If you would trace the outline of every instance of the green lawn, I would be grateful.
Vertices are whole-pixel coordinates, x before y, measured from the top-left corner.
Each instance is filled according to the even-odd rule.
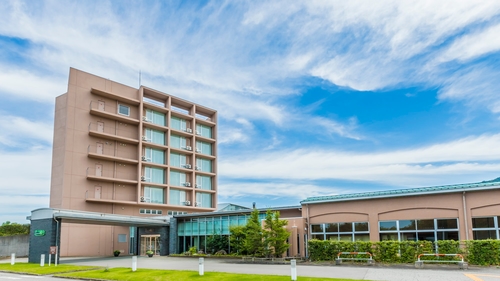
[[[9,263],[0,263],[0,271],[5,271],[21,273],[26,273],[43,275],[61,273],[78,271],[85,270],[99,269],[101,267],[91,266],[81,266],[69,265],[63,264],[56,267],[53,263],[50,267],[46,263],[44,267],[39,266],[41,264],[29,263],[16,263],[14,266]]]
[[[88,266],[78,266],[62,264],[57,266],[51,265],[50,267],[46,264],[42,268],[39,264],[29,263],[17,263],[14,265],[6,264],[0,264],[0,271],[45,275],[52,275],[66,277],[107,280],[144,281],[158,281],[162,280],[166,281],[170,280],[174,281],[185,280],[222,281],[232,280],[245,281],[290,281],[290,276],[261,275],[255,274],[244,274],[213,272],[205,272],[204,276],[199,276],[198,271],[155,270],[153,269],[138,269],[133,273],[130,268],[115,268],[107,269],[102,267]],[[359,281],[361,280],[330,278],[323,278],[303,277],[299,276],[298,281],[316,281],[320,280],[343,281]]]
[[[115,280],[138,281],[151,281],[170,280],[174,281],[183,280],[223,281],[233,280],[244,281],[288,281],[292,278],[288,276],[262,275],[252,274],[243,274],[214,272],[205,272],[204,276],[199,276],[198,271],[186,271],[164,270],[140,269],[133,273],[130,268],[113,268],[111,269],[104,269],[90,271],[61,274],[57,276],[68,276],[78,278],[92,278],[104,280]],[[298,280],[303,281],[316,281],[321,280],[344,281],[359,281],[361,280],[346,279],[324,278],[300,277],[299,275]]]

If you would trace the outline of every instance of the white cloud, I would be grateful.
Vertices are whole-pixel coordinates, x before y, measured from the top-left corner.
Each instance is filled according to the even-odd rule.
[[[0,86],[0,94],[7,98],[23,99],[32,100],[45,103],[53,103],[56,96],[58,96],[66,92],[67,88],[67,81],[48,75],[33,73],[23,69],[17,69],[14,67],[8,67],[0,65]]]
[[[499,51],[500,49],[500,28],[500,24],[498,24],[472,34],[465,35],[454,42],[450,47],[446,49],[442,55],[438,57],[438,61],[443,62],[454,60],[466,60],[470,59],[493,52]]]
[[[310,180],[335,179],[370,181],[395,185],[418,185],[427,183],[431,179],[441,178],[435,182],[468,175],[485,176],[499,173],[500,165],[496,161],[500,160],[500,154],[497,149],[500,145],[500,134],[466,138],[455,141],[425,147],[387,152],[369,153],[352,153],[311,147],[307,149],[293,150],[283,150],[272,153],[268,152],[257,154],[253,153],[251,158],[244,155],[237,155],[221,160],[219,167],[220,174],[225,177],[234,178],[279,179],[294,180]]]
[[[47,144],[52,142],[53,132],[53,126],[44,122],[28,120],[22,117],[5,114],[0,114],[0,130],[2,131],[2,135],[0,135],[0,144],[13,147],[17,147],[26,146],[26,143],[41,142]]]
[[[232,183],[222,184],[218,186],[219,191],[221,198],[234,198],[252,196],[260,196],[264,195],[268,197],[288,197],[300,200],[310,196],[316,196],[335,193],[339,193],[341,189],[336,189],[317,186],[312,184],[279,183],[260,183],[238,182],[234,182]]]

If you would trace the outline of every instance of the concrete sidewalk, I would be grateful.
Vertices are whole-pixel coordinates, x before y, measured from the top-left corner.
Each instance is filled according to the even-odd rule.
[[[436,280],[443,281],[498,280],[500,277],[500,269],[490,267],[486,268],[478,267],[472,267],[467,270],[459,270],[457,266],[450,265],[444,266],[434,266],[430,265],[423,269],[415,269],[410,267],[370,266],[356,266],[344,264],[340,266],[328,265],[319,266],[297,264],[297,270],[298,276],[342,278],[365,280],[412,281],[421,281]],[[256,264],[247,264],[239,263],[240,260],[209,258],[205,258],[205,271],[218,272],[226,272],[252,274],[283,275],[290,276],[291,270],[290,265]],[[138,257],[138,268],[162,269],[177,270],[189,270],[198,271],[198,258],[164,257],[160,257],[156,256],[152,258],[142,257]],[[132,259],[129,255],[122,257],[96,258],[62,258],[60,263],[79,265],[88,265],[114,267],[131,267]]]

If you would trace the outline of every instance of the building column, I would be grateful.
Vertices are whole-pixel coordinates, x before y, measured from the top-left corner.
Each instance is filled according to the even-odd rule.
[[[57,263],[59,263],[60,253],[60,233],[61,229],[60,224],[60,220],[56,220],[52,218],[45,218],[43,219],[31,220],[29,243],[29,250],[28,263],[40,263],[41,259],[41,254],[45,254],[45,263],[48,263],[49,259],[50,249],[51,246],[58,246],[57,254],[58,258]],[[56,256],[52,255],[51,263],[55,263]]]

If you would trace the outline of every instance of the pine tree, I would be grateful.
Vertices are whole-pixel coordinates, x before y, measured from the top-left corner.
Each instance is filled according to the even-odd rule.
[[[285,251],[289,248],[289,243],[288,245],[287,240],[291,234],[286,230],[286,225],[288,224],[288,220],[280,220],[280,216],[279,212],[273,212],[269,209],[266,214],[264,225],[264,241],[266,252],[265,250],[266,255],[273,257],[281,257]]]
[[[251,255],[258,256],[262,256],[264,253],[263,236],[263,232],[261,224],[259,217],[259,212],[256,208],[252,212],[250,217],[244,229],[245,234],[244,247],[247,253]]]

